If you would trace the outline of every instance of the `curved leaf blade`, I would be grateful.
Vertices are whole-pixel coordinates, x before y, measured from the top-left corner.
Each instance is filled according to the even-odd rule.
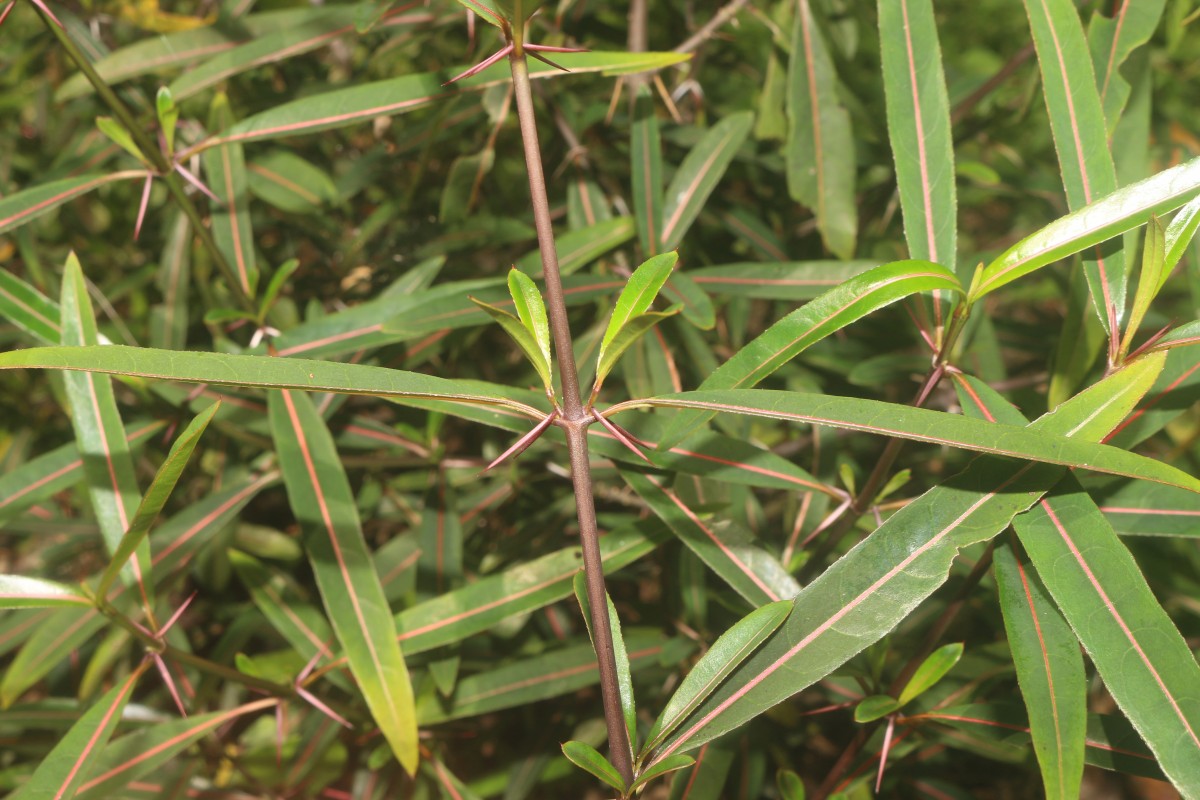
[[[221,200],[222,206],[212,211],[212,236],[228,262],[234,266],[243,292],[250,297],[254,297],[258,279],[254,242],[248,205],[248,183],[243,149],[239,143],[226,141],[202,154],[202,163],[212,192]],[[209,129],[219,131],[229,129],[234,119],[225,93],[217,93],[210,110]]]
[[[83,175],[59,180],[18,191],[0,200],[0,233],[4,233],[45,214],[71,200],[109,183],[136,178],[143,179],[147,176],[145,170],[129,170],[100,175]]]
[[[729,115],[713,126],[687,154],[665,191],[660,242],[662,251],[673,250],[678,246],[728,168],[738,150],[746,140],[753,125],[754,113],[747,111]]]
[[[634,102],[630,149],[631,162],[632,202],[638,237],[643,253],[650,256],[657,255],[660,251],[663,210],[662,147],[654,100],[649,87],[645,82],[639,82],[636,87],[637,94]]]
[[[78,605],[91,607],[92,601],[76,589],[57,582],[40,578],[15,575],[0,575],[0,608],[27,608]]]
[[[388,604],[363,536],[354,498],[330,433],[308,397],[284,391],[269,394],[269,411],[272,430],[292,508],[304,531],[306,547],[332,626],[348,656],[349,664],[374,718],[403,768],[411,775],[417,770],[418,758],[416,715],[413,693]]]
[[[535,369],[542,380],[548,392],[553,392],[553,381],[548,350],[544,350],[528,326],[524,325],[517,317],[498,307],[485,302],[477,298],[471,297],[471,301],[495,320],[515,342]]]
[[[603,346],[597,364],[593,392],[597,391],[607,376],[616,365],[622,355],[646,333],[663,320],[679,313],[680,307],[676,305],[666,311],[644,313],[630,319],[609,343],[607,347]]]
[[[551,371],[551,337],[545,304],[541,294],[533,280],[522,272],[514,268],[508,274],[508,287],[520,322],[529,332],[536,344],[536,348],[547,373]],[[547,382],[548,391],[552,382]]]

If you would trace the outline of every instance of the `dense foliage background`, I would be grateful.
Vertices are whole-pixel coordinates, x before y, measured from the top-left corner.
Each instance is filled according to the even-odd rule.
[[[83,1],[49,7],[146,132],[160,140],[155,94],[168,85],[179,113],[174,153],[283,103],[399,77],[433,72],[403,104],[329,129],[211,149],[178,163],[221,198],[215,202],[175,172],[234,272],[224,273],[161,177],[152,181],[142,221],[145,167],[96,125],[112,115],[33,3],[19,2],[0,29],[0,332],[5,350],[58,342],[59,298],[88,295],[101,336],[111,343],[227,353],[264,352],[367,363],[508,386],[511,398],[538,405],[537,376],[503,332],[465,299],[468,293],[496,303],[510,265],[540,273],[521,140],[504,68],[444,89],[438,85],[501,46],[499,33],[452,2],[344,4],[241,0],[171,4]],[[161,660],[191,717],[181,723],[169,684],[152,669],[139,679],[103,765],[114,766],[173,741],[162,760],[80,797],[603,797],[559,752],[568,738],[603,744],[593,653],[571,588],[577,527],[561,435],[552,433],[513,462],[480,474],[530,423],[501,413],[332,393],[313,396],[333,435],[414,682],[423,766],[414,781],[393,760],[346,670],[306,685],[322,708],[291,694],[279,716],[253,692],[291,686],[330,631],[279,466],[264,392],[125,379],[112,381],[140,487],[148,486],[182,427],[216,398],[225,400],[151,531],[157,625],[191,598]],[[632,347],[601,391],[601,405],[695,388],[749,340],[823,290],[879,264],[914,257],[897,190],[897,164],[927,157],[891,144],[877,7],[843,0],[634,3],[617,0],[560,0],[531,21],[529,41],[589,47],[601,68],[610,52],[687,50],[691,59],[636,79],[581,68],[535,81],[539,130],[579,359],[587,374],[619,286],[644,257],[678,247],[679,267],[661,302],[685,305]],[[799,797],[792,773],[815,795],[872,796],[882,752],[888,757],[882,797],[1034,797],[1043,791],[992,571],[990,542],[966,547],[946,583],[891,633],[812,686],[696,752],[701,763],[651,785],[647,797]],[[911,442],[864,503],[847,507],[882,458],[888,439],[840,430],[730,416],[702,465],[658,461],[663,483],[701,529],[742,557],[774,596],[790,597],[905,504],[964,467],[973,452]],[[939,59],[944,71],[955,163],[932,163],[957,190],[955,251],[934,258],[969,284],[977,266],[1084,202],[1068,201],[1026,10],[1018,0],[935,3],[940,55],[918,40],[915,58]],[[608,588],[623,625],[643,727],[648,727],[698,656],[756,603],[632,479],[639,462],[611,441],[595,443],[593,472],[611,569]],[[5,370],[0,380],[0,573],[92,584],[110,563],[59,372]],[[0,791],[18,788],[84,712],[142,668],[146,636],[87,607],[0,611]],[[1106,340],[1077,260],[1069,257],[983,298],[950,364],[987,384],[1031,420],[1107,374]],[[1106,109],[1117,187],[1200,156],[1200,8],[1191,0],[1107,0],[1077,5],[1096,59],[1114,18],[1144,29],[1109,77],[1129,87],[1127,102]],[[927,376],[941,313],[924,295],[886,306],[808,348],[760,386],[910,404]],[[1198,644],[1200,502],[1183,492],[1146,499],[1126,479],[1081,474],[1191,649]],[[1174,796],[1088,661],[1089,731],[1118,749],[1089,748],[1084,797]],[[1171,391],[1120,445],[1197,474],[1196,346],[1171,351]],[[1147,313],[1134,348],[1156,330],[1195,321],[1200,297],[1200,251],[1193,243]],[[797,86],[808,62],[832,121],[817,197],[805,197]],[[900,715],[856,722],[858,700],[897,691],[935,649],[949,670]],[[947,376],[923,402],[930,409],[961,412],[961,385]],[[653,440],[671,417],[660,410],[633,428]],[[825,56],[804,60],[804,35],[817,35]],[[1126,239],[1126,262],[1141,261],[1140,237]],[[719,148],[707,134],[721,124],[733,143]],[[974,721],[938,712],[974,704]],[[662,206],[637,194],[658,181]],[[87,291],[66,266],[76,253]],[[332,99],[328,117],[354,104]]]

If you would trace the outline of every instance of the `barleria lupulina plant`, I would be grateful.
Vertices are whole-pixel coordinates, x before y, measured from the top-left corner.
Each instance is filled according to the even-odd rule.
[[[64,124],[43,127],[12,163],[50,170],[0,197],[1,313],[18,344],[0,355],[29,419],[5,430],[0,515],[14,552],[0,581],[1,734],[17,744],[0,758],[0,785],[18,798],[181,796],[364,797],[578,796],[584,778],[627,798],[660,786],[670,798],[781,797],[987,791],[981,760],[1035,760],[1046,797],[1078,798],[1085,764],[1171,781],[1184,797],[1200,797],[1200,682],[1186,610],[1198,582],[1195,388],[1200,384],[1195,233],[1200,224],[1200,159],[1177,129],[1171,153],[1150,145],[1152,88],[1149,72],[1198,49],[1180,34],[1194,18],[1153,1],[1083,22],[1068,0],[1025,0],[1031,47],[999,60],[951,9],[939,23],[995,62],[993,74],[947,84],[931,0],[880,0],[877,10],[806,0],[729,0],[669,52],[647,51],[648,40],[674,43],[675,4],[458,0],[498,32],[498,46],[472,66],[419,71],[461,57],[461,8],[450,3],[224,4],[212,19],[147,10],[133,24],[172,30],[109,52],[105,36],[58,6],[35,0],[5,7],[0,36],[18,30],[79,70],[54,89]],[[998,134],[1036,127],[1017,73],[1040,80],[1051,137],[1022,143],[1034,164],[1059,159],[1064,209],[1028,201],[1058,194]],[[328,45],[331,85],[312,91],[299,57]],[[628,11],[628,52],[606,41]]]

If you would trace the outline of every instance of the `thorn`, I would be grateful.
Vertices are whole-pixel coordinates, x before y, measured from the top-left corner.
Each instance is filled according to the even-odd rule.
[[[876,795],[879,794],[884,772],[892,741],[895,725],[895,716],[891,715],[888,719],[888,724],[886,729],[881,751],[879,768],[875,788]]]
[[[301,687],[296,687],[296,692],[299,695],[321,712],[340,724],[349,729],[353,730],[353,725],[330,708],[309,691]]]
[[[141,201],[135,225],[134,237],[134,241],[138,240],[150,197],[150,193],[152,184],[152,174],[148,172],[146,178],[142,194]]]
[[[176,689],[174,681],[163,659],[160,654],[154,652],[153,656],[154,662],[179,710],[182,717],[187,717],[187,713],[184,707],[181,699]]]
[[[538,60],[550,66],[570,74],[570,70],[535,52],[529,47],[525,47],[529,51],[529,55]]]
[[[65,31],[65,27],[42,0],[30,0],[34,5],[47,16],[61,29]]]
[[[483,469],[480,476],[497,466],[508,458],[517,456],[530,446],[558,416],[558,410],[556,409],[546,416],[530,431],[524,435],[520,439]]]
[[[160,630],[156,638],[160,638],[166,634],[179,618],[198,593],[194,591],[180,606]]]
[[[16,5],[16,0],[12,0],[4,10],[3,12],[0,12],[0,25],[2,25]]]
[[[1171,320],[1173,321],[1151,336],[1145,342],[1126,357],[1126,361],[1134,359],[1148,351],[1162,339],[1175,325],[1175,320]]]
[[[219,205],[223,205],[222,201],[202,182],[189,171],[180,164],[176,164],[175,169],[190,183]]]
[[[634,443],[628,434],[608,420],[593,407],[592,412],[593,417],[598,421],[620,442],[640,458],[649,464],[654,464]]]
[[[477,74],[510,54],[513,50],[513,45],[509,44],[494,54],[478,64],[442,84],[442,86],[447,86],[460,80]]]
[[[591,52],[589,48],[580,48],[566,47],[532,44],[526,44],[523,49],[538,52],[569,53],[576,53]]]
[[[840,505],[807,536],[800,546],[800,549],[804,549],[811,541],[835,522],[850,508],[852,501],[848,499]]]

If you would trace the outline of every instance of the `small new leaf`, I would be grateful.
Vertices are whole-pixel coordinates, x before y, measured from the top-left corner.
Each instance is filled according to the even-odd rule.
[[[97,127],[109,139],[143,163],[146,163],[146,159],[129,134],[117,121],[110,117],[98,117],[96,121]]]
[[[634,793],[654,779],[671,772],[688,767],[694,764],[695,760],[692,756],[685,754],[675,754],[652,765],[641,773],[635,780],[633,787]]]
[[[682,304],[675,304],[663,312],[652,312],[641,314],[631,319],[617,334],[606,348],[602,348],[596,370],[593,392],[593,396],[598,392],[604,380],[611,371],[623,353],[644,334],[661,321],[678,313],[682,308]]]
[[[943,646],[927,657],[911,678],[901,693],[898,702],[899,706],[904,706],[935,685],[957,664],[963,653],[963,643],[959,642]]]
[[[602,340],[598,357],[598,364],[606,364],[606,354],[619,333],[634,319],[648,310],[658,293],[669,277],[678,259],[678,254],[672,251],[652,257],[638,267],[630,277],[619,297]]]
[[[484,302],[474,297],[469,297],[471,301],[495,319],[518,345],[531,363],[543,381],[548,394],[553,395],[551,364],[548,352],[543,350],[528,327],[522,324],[521,320],[505,310]]]
[[[1146,229],[1142,262],[1137,288],[1130,311],[1120,350],[1122,354],[1127,352],[1154,298],[1163,285],[1165,278],[1166,231],[1157,216],[1152,215]]]
[[[515,26],[521,26],[536,11],[541,4],[541,0],[492,0],[493,5]]]
[[[873,695],[865,698],[859,702],[855,709],[854,716],[855,721],[859,723],[867,723],[884,717],[899,709],[901,705],[896,699],[886,695]]]
[[[562,750],[565,756],[574,764],[625,795],[626,789],[624,782],[616,769],[593,747],[583,742],[571,740],[562,745]]]
[[[171,91],[164,85],[159,90],[156,97],[156,108],[157,116],[166,144],[166,153],[171,155],[174,151],[175,132],[180,111],[173,99]]]
[[[551,364],[551,337],[545,304],[535,282],[521,271],[513,268],[508,275],[508,286],[519,319],[533,337],[547,364]]]

